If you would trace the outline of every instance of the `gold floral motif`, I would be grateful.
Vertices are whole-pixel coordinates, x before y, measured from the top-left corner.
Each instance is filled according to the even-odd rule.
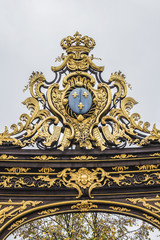
[[[126,208],[120,207],[110,206],[109,208],[115,211],[122,212],[130,212],[131,210]]]
[[[151,185],[160,184],[160,173],[158,172],[153,173],[149,174],[145,173],[141,176],[144,176],[139,180],[135,178],[133,182],[135,184],[139,184],[144,183],[144,185]],[[149,170],[145,170],[149,172],[151,171]]]
[[[145,218],[149,220],[153,223],[155,223],[159,225],[160,225],[160,221],[159,220],[154,218],[154,217],[148,215],[148,214],[144,214],[142,215],[146,217]]]
[[[151,154],[149,155],[155,157],[156,156],[160,157],[160,153],[156,152],[158,153]]]
[[[81,161],[86,160],[92,160],[97,159],[97,157],[89,156],[81,155],[83,156],[77,156],[73,158],[70,159],[75,160],[83,160]]]
[[[18,175],[22,173],[26,173],[31,169],[29,168],[18,168],[20,167],[14,168],[15,167],[11,168],[4,168],[10,173],[12,173]]]
[[[22,219],[17,221],[13,224],[12,224],[10,228],[7,229],[10,230],[18,228],[20,225],[21,227],[22,222],[23,224],[24,222],[27,218],[22,218]]]
[[[10,155],[8,156],[5,154],[4,154],[0,156],[0,160],[7,160],[12,159],[16,159],[18,158]]]
[[[55,209],[50,209],[44,210],[38,213],[38,215],[50,215],[54,213],[60,209],[58,208],[53,208]]]
[[[110,158],[117,159],[122,159],[133,158],[138,157],[136,155],[128,154],[129,155],[125,154],[119,154],[121,155],[116,155],[113,157]]]
[[[138,204],[136,203],[142,203],[143,207],[144,207],[151,210],[154,213],[160,213],[160,198],[158,194],[155,198],[144,198],[146,197],[142,198],[127,198],[126,200],[131,202],[136,205]]]
[[[58,159],[57,158],[57,157],[48,156],[44,155],[40,155],[42,156],[37,156],[30,158],[33,159],[45,161]]]
[[[40,171],[38,172],[47,173],[51,173],[55,171],[55,169],[51,168],[43,168],[37,171]]]
[[[159,164],[155,165],[151,164],[153,165],[149,165],[135,166],[140,170],[148,170],[146,171],[150,170],[148,171],[156,169],[160,166],[158,165]]]
[[[120,172],[119,171],[129,170],[128,169],[130,168],[126,166],[115,166],[117,167],[112,167],[112,170]]]
[[[82,212],[85,212],[89,211],[89,210],[94,208],[98,208],[99,207],[88,200],[82,200],[81,202],[76,204],[76,205],[71,206],[71,209],[77,209]]]
[[[31,206],[33,207],[40,204],[41,203],[43,202],[41,201],[24,201],[24,200],[20,202],[13,202],[11,199],[7,202],[0,202],[0,224],[3,224],[6,219],[9,218],[17,216],[17,215],[25,210]]]

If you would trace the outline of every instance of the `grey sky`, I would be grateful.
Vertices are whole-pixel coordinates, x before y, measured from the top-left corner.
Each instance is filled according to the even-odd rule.
[[[13,123],[17,123],[20,115],[27,110],[21,103],[25,98],[29,96],[29,91],[24,94],[22,90],[27,83],[30,75],[34,71],[42,71],[48,80],[53,79],[54,75],[50,69],[51,65],[56,65],[55,58],[63,52],[59,44],[62,38],[74,34],[77,30],[83,35],[87,35],[93,37],[96,42],[96,46],[92,53],[97,57],[102,58],[102,61],[94,61],[98,65],[105,65],[105,70],[103,76],[104,80],[107,80],[112,72],[120,70],[126,75],[126,79],[132,86],[132,91],[128,90],[128,95],[136,99],[139,103],[132,111],[140,113],[143,121],[148,121],[152,124],[157,122],[157,127],[160,128],[160,113],[159,109],[160,99],[159,91],[160,87],[160,76],[159,72],[160,66],[160,0],[55,0],[0,0],[0,70],[1,76],[0,106],[1,110],[0,117],[0,131],[3,131],[5,125],[9,126]]]

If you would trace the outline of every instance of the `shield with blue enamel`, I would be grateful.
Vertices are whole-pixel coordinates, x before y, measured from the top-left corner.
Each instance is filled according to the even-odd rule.
[[[77,114],[82,114],[82,115],[88,112],[90,109],[92,105],[92,97],[90,93],[87,89],[83,88],[77,88],[75,89],[70,92],[68,100],[69,100],[69,106],[73,112],[75,112]]]

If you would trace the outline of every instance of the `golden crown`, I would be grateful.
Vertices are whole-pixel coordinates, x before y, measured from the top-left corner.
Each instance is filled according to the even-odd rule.
[[[77,32],[72,36],[74,37],[70,36],[66,37],[67,38],[62,39],[61,43],[61,47],[65,50],[66,50],[67,53],[74,51],[83,51],[88,53],[93,49],[96,44],[93,38],[87,37],[89,36],[85,36],[81,37],[83,36],[78,32]]]

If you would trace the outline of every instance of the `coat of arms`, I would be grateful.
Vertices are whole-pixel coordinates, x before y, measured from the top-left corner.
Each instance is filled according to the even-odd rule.
[[[42,73],[37,72],[32,74],[29,81],[29,88],[31,96],[23,102],[30,111],[30,114],[22,114],[18,125],[14,124],[10,127],[14,130],[10,133],[7,126],[4,132],[0,134],[0,145],[4,147],[12,146],[23,147],[36,144],[40,149],[57,148],[63,151],[66,148],[83,148],[90,149],[98,147],[102,150],[108,148],[123,147],[127,144],[135,144],[140,146],[153,143],[160,142],[160,131],[156,129],[155,124],[151,130],[148,129],[150,123],[140,121],[140,115],[136,113],[130,114],[129,112],[133,106],[137,103],[133,98],[127,96],[127,85],[124,74],[119,71],[112,74],[107,83],[102,79],[101,74],[103,71],[104,67],[99,67],[93,63],[94,56],[89,54],[95,45],[95,41],[91,38],[87,36],[83,36],[77,32],[73,37],[69,36],[61,40],[61,46],[67,52],[57,59],[62,60],[62,64],[57,67],[52,67],[53,72],[55,72],[55,79],[49,83]]]

